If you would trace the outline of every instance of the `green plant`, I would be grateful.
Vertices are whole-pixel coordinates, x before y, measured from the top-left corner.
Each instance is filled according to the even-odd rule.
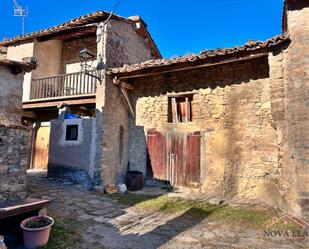
[[[42,249],[74,249],[79,247],[75,246],[80,242],[81,242],[80,237],[81,236],[72,229],[70,227],[69,223],[67,224],[60,223],[56,221],[53,227],[52,226],[50,238],[48,243],[46,246],[39,248]]]
[[[52,222],[52,220],[47,217],[43,216],[38,216],[38,217],[26,223],[25,226],[27,228],[32,228],[32,229],[45,227],[51,224]]]

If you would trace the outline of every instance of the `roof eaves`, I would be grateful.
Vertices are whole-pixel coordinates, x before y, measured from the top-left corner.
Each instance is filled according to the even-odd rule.
[[[31,39],[48,35],[62,31],[70,30],[74,28],[79,28],[84,27],[89,24],[96,23],[102,21],[110,15],[110,13],[105,11],[99,10],[98,11],[85,15],[78,17],[58,25],[48,28],[37,31],[23,35],[18,36],[8,39],[6,39],[1,42],[0,41],[0,46],[8,46],[17,44],[26,41],[31,40]],[[126,18],[113,14],[112,19],[120,20],[125,22],[132,23],[134,22]]]
[[[208,59],[217,58],[225,56],[235,56],[241,54],[245,54],[249,55],[255,52],[262,50],[269,50],[273,49],[286,42],[290,40],[289,36],[279,35],[262,42],[260,41],[248,41],[245,45],[241,46],[235,46],[231,48],[208,50],[201,51],[199,54],[191,54],[186,56],[182,56],[174,58],[166,59],[149,60],[141,63],[129,65],[125,65],[119,68],[113,68],[109,69],[108,74],[121,74],[132,73],[136,71],[140,71],[145,69],[158,68],[162,68],[173,65],[180,64],[190,63],[207,60]]]
[[[37,65],[36,63],[30,62],[18,61],[6,59],[0,59],[0,66],[5,66],[13,68],[16,67],[20,67],[23,71],[28,72],[29,72],[36,69]]]

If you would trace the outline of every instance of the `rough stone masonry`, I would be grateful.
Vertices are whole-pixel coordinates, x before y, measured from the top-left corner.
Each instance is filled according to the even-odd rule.
[[[150,74],[128,79],[128,83],[135,87],[130,94],[131,100],[136,117],[129,119],[129,161],[132,168],[147,174],[147,132],[154,129],[166,137],[175,132],[201,132],[202,136],[201,146],[200,189],[205,194],[243,203],[257,203],[268,204],[288,211],[300,216],[309,218],[309,158],[308,143],[309,139],[308,126],[309,106],[308,101],[309,29],[308,31],[309,8],[308,1],[286,0],[283,21],[283,33],[289,36],[291,42],[282,47],[278,47],[263,57],[241,62],[235,62],[223,65],[159,74]],[[185,123],[169,123],[169,97],[175,96],[192,95],[192,121]]]
[[[29,154],[29,130],[21,126],[21,116],[22,94],[22,86],[23,74],[13,75],[9,66],[1,66],[0,69],[0,201],[11,199],[23,199],[26,195],[26,168],[28,164]]]

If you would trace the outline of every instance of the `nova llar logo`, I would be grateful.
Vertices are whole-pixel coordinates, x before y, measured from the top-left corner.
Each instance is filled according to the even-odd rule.
[[[273,219],[264,232],[264,236],[266,237],[273,238],[278,238],[299,239],[308,239],[309,237],[309,224],[300,218],[288,215],[284,215],[279,218],[273,218]]]

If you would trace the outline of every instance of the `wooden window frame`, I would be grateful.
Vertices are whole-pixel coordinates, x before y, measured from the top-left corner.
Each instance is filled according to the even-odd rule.
[[[192,112],[192,108],[193,94],[188,94],[190,95],[169,96],[168,99],[168,123],[185,123],[192,122],[193,118]],[[182,112],[183,110],[183,106],[185,106],[185,114],[184,116]]]

